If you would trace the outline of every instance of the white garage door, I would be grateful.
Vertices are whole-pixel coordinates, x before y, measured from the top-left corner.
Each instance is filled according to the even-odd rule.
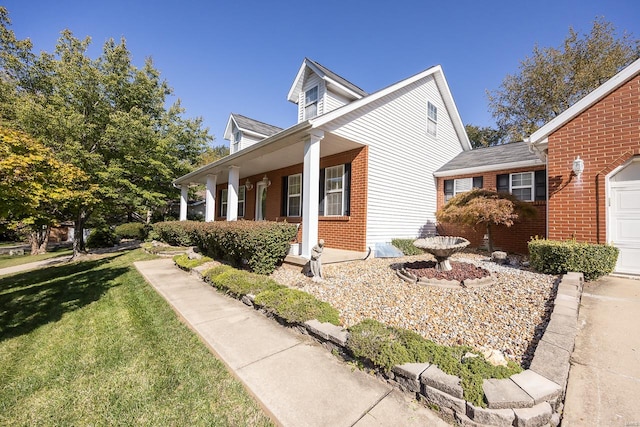
[[[615,271],[620,273],[640,275],[640,162],[633,162],[610,178],[609,185],[610,204],[609,209],[609,242],[619,248],[620,252]]]

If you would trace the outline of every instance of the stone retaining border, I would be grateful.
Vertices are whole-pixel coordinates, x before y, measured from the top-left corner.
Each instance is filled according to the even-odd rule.
[[[443,414],[455,419],[460,426],[494,426],[540,427],[549,425],[555,427],[560,423],[570,364],[570,357],[573,350],[577,331],[578,314],[584,281],[583,274],[570,272],[564,275],[559,282],[551,318],[543,335],[538,344],[529,369],[505,379],[484,379],[483,388],[487,408],[478,407],[464,400],[460,377],[447,374],[431,363],[410,363],[394,366],[389,375],[377,375],[404,391],[414,393],[418,399],[438,408]],[[345,354],[348,331],[341,327],[315,320],[304,322],[304,330],[327,348]],[[202,273],[211,266],[205,265],[194,268],[192,272],[203,278]],[[248,295],[241,300],[246,304],[257,308],[253,303],[253,296]]]

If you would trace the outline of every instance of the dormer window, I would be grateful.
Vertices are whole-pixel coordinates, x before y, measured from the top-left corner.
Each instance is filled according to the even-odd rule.
[[[317,106],[318,102],[318,85],[305,92],[305,103],[304,110],[305,114],[304,115],[305,119],[310,119],[318,115],[318,110]]]
[[[233,139],[234,149],[233,151],[236,152],[239,150],[240,141],[242,137],[242,133],[240,130],[236,129],[234,133]]]

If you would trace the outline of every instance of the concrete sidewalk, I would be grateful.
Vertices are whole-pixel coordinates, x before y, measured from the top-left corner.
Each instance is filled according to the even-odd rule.
[[[437,415],[389,385],[342,362],[310,338],[291,331],[236,300],[223,295],[197,278],[177,268],[169,258],[149,261],[136,262],[135,266],[145,278],[172,306],[183,319],[245,385],[277,423],[286,426],[448,426]]]
[[[57,264],[69,261],[71,259],[71,255],[67,255],[34,262],[4,268],[0,268],[0,276],[8,275],[26,271],[32,270]]]
[[[578,322],[580,327],[576,340],[571,364],[562,423],[563,427],[608,426],[628,427],[640,425],[640,343],[640,281],[609,276],[594,282],[585,284],[583,293]]]

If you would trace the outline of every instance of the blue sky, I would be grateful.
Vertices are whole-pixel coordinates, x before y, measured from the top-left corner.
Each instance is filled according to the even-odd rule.
[[[496,90],[506,74],[516,72],[520,60],[531,54],[533,46],[560,46],[571,26],[580,33],[588,33],[595,18],[600,15],[615,25],[619,35],[625,31],[640,39],[640,3],[636,0],[565,0],[495,1],[461,0],[448,2],[421,0],[376,1],[330,0],[320,2],[219,0],[206,1],[126,0],[95,1],[91,0],[9,0],[2,3],[8,8],[14,31],[19,38],[31,38],[36,52],[52,51],[61,31],[67,27],[78,37],[90,36],[93,40],[92,55],[98,56],[105,40],[125,38],[135,64],[140,65],[150,56],[191,117],[201,116],[216,139],[213,145],[227,144],[222,135],[230,112],[235,112],[281,127],[288,127],[296,122],[296,107],[285,98],[304,56],[314,59],[367,91],[372,92],[438,64],[442,65],[463,122],[484,126],[495,125],[487,107],[486,90]]]

